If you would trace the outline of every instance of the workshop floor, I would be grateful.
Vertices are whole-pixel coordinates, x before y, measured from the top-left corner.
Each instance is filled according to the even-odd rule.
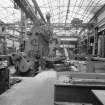
[[[0,96],[0,105],[54,105],[54,83],[56,79],[56,72],[52,70],[48,71],[46,71],[42,72],[35,77],[30,77],[26,78],[26,77],[23,79],[21,83],[15,85],[10,89],[6,92]]]

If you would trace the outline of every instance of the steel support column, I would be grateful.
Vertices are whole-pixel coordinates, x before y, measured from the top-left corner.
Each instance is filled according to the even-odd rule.
[[[102,57],[105,57],[105,30],[103,30],[102,35],[103,39],[102,40]]]
[[[93,55],[96,55],[97,57],[98,47],[98,27],[95,28],[94,41],[94,51]]]

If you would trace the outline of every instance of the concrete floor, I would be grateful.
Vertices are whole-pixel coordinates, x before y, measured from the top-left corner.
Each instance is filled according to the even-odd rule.
[[[6,92],[0,96],[0,105],[54,105],[54,85],[56,78],[56,72],[52,70],[48,71],[46,71],[39,73],[36,77],[32,77],[24,78],[21,83],[17,84],[10,89]]]

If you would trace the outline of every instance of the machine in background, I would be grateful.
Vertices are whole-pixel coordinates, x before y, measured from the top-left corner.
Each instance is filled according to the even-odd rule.
[[[1,94],[7,90],[8,88],[9,90],[9,69],[8,68],[10,56],[2,55],[0,55],[0,94]]]

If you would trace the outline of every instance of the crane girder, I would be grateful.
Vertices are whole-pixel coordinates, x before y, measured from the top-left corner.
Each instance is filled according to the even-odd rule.
[[[40,22],[33,9],[29,2],[26,0],[14,0],[21,9],[25,12],[27,17],[29,17],[32,21],[36,23],[36,22]]]
[[[32,1],[34,4],[35,9],[37,9],[38,13],[39,13],[41,18],[42,18],[43,22],[46,23],[46,22],[42,13],[36,1],[37,0],[32,0]]]

